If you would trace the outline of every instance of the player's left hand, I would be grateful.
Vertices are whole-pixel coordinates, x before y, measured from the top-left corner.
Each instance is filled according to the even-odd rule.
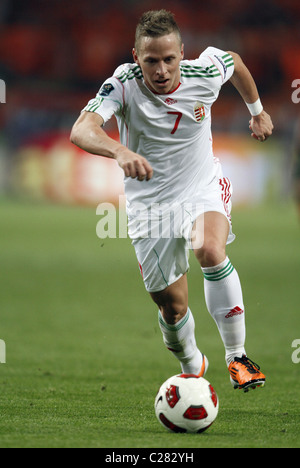
[[[262,111],[258,116],[252,117],[252,118],[249,123],[249,127],[251,131],[251,136],[261,142],[263,142],[269,138],[272,134],[272,132],[274,128],[270,115],[268,114],[264,111]]]

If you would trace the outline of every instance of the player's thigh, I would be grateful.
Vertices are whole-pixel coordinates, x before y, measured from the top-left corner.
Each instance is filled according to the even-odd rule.
[[[223,213],[211,211],[201,214],[194,223],[192,234],[192,244],[194,248],[194,252],[202,267],[207,267],[217,265],[225,260],[226,254],[226,246],[230,230],[230,225],[227,217]]]

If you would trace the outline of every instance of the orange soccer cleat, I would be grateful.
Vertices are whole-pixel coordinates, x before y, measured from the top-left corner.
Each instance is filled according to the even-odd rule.
[[[266,378],[265,375],[260,372],[260,367],[244,355],[241,359],[237,357],[230,363],[229,368],[231,382],[235,389],[237,388],[242,389],[246,392],[257,387],[264,387]]]

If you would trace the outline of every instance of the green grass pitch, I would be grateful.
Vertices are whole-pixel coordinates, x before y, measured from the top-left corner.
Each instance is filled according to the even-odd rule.
[[[293,341],[300,338],[299,289],[300,267],[300,229],[294,207],[290,205],[233,211],[233,221],[237,239],[227,252],[241,277],[247,311],[247,349],[249,357],[260,364],[267,377],[266,387],[245,394],[231,388],[224,358],[224,351],[216,327],[206,310],[203,295],[203,280],[200,268],[192,256],[189,277],[190,305],[196,320],[198,345],[211,361],[207,379],[214,385],[220,400],[220,411],[217,419],[210,429],[201,435],[170,434],[156,421],[153,405],[157,389],[168,377],[179,372],[178,364],[164,347],[157,321],[157,311],[144,289],[133,249],[128,239],[98,239],[96,235],[97,218],[95,209],[68,207],[2,200],[0,204],[0,259],[0,338],[6,342],[6,364],[0,364],[0,447],[86,447],[121,448],[300,447],[300,365],[292,361]]]

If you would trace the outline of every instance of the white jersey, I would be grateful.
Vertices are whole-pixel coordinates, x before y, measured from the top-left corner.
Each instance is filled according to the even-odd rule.
[[[117,120],[121,143],[147,159],[153,168],[153,179],[141,182],[135,179],[125,178],[125,190],[127,201],[127,210],[129,215],[133,206],[138,202],[147,207],[154,203],[185,203],[197,194],[205,193],[218,178],[218,163],[214,160],[211,130],[211,108],[218,96],[222,85],[232,76],[234,69],[234,62],[231,54],[209,46],[196,60],[183,60],[180,64],[181,77],[179,87],[169,94],[157,95],[147,87],[144,81],[141,68],[136,64],[125,64],[117,68],[113,76],[105,81],[95,99],[91,100],[84,110],[99,113],[106,123],[114,114]]]

